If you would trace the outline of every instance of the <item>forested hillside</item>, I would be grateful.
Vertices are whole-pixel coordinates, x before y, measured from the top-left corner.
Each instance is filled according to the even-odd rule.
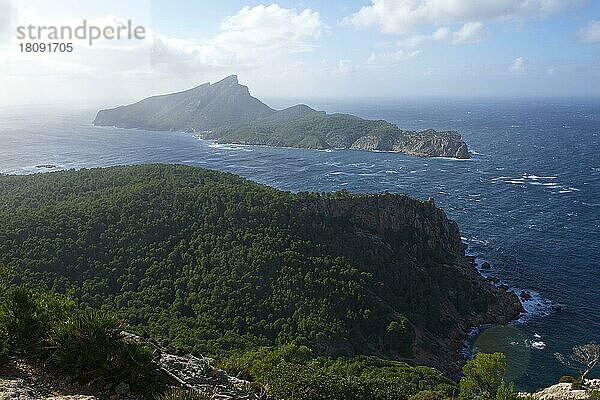
[[[432,204],[397,195],[376,195],[290,193],[263,186],[229,174],[178,165],[148,165],[62,172],[29,176],[0,176],[0,263],[10,268],[18,281],[72,294],[83,308],[87,306],[117,313],[137,331],[167,340],[173,346],[217,356],[290,343],[309,346],[317,354],[333,356],[369,354],[445,367],[457,358],[456,351],[468,328],[477,323],[506,321],[520,312],[517,298],[487,284],[465,259],[457,226]]]

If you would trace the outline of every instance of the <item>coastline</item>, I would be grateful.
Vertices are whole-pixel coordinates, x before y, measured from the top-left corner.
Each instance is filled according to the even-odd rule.
[[[518,318],[508,323],[507,326],[513,326],[526,324],[531,319],[537,317],[547,317],[553,313],[562,311],[564,306],[549,299],[543,297],[537,290],[522,288],[512,285],[509,278],[500,277],[494,263],[486,259],[483,254],[470,250],[468,244],[465,253],[466,255],[474,264],[478,273],[495,287],[502,288],[509,292],[515,293],[524,310]],[[475,344],[478,337],[487,330],[500,325],[496,324],[483,324],[471,328],[460,351],[462,364],[477,353],[477,348]],[[523,344],[533,349],[542,350],[546,347],[546,343],[542,341],[542,336],[535,332],[532,339],[527,339]]]

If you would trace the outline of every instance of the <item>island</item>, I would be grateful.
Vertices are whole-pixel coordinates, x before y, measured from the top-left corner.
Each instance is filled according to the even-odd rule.
[[[206,83],[186,91],[151,97],[130,105],[99,111],[93,123],[97,126],[109,126],[157,131],[195,132],[200,138],[212,140],[218,143],[318,149],[347,149],[398,152],[416,156],[447,157],[462,159],[470,158],[468,147],[458,132],[433,130],[413,131],[402,130],[396,125],[383,120],[369,120],[348,114],[337,113],[329,114],[323,111],[318,111],[306,105],[297,105],[281,110],[275,110],[251,95],[247,86],[239,84],[237,75],[232,75],[214,84]]]

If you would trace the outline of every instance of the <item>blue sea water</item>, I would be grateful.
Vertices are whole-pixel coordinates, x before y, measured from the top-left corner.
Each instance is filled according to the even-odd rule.
[[[473,339],[471,344],[483,351],[503,350],[508,354],[513,378],[519,388],[529,390],[555,383],[561,375],[568,372],[555,358],[554,352],[568,352],[574,345],[600,340],[600,100],[580,99],[548,100],[535,99],[493,100],[428,99],[422,100],[351,103],[331,102],[313,105],[325,110],[348,112],[367,118],[387,119],[406,129],[454,129],[460,132],[470,147],[473,158],[465,161],[439,158],[421,158],[391,153],[344,150],[323,151],[252,146],[217,145],[185,133],[153,132],[92,127],[94,110],[50,107],[16,107],[0,109],[0,173],[25,174],[64,169],[156,162],[181,163],[234,173],[278,188],[295,191],[327,191],[345,189],[350,191],[406,193],[423,200],[430,196],[458,223],[470,253],[490,262],[493,267],[487,274],[497,277],[517,290],[526,289],[535,297],[526,304],[531,313],[509,328],[491,329]],[[561,312],[551,309],[556,304],[563,306]],[[43,164],[55,165],[55,168],[37,168]]]

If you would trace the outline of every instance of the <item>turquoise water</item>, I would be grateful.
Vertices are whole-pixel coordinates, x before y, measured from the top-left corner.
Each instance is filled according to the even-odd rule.
[[[509,354],[513,378],[521,389],[530,389],[554,383],[566,370],[555,360],[554,351],[564,352],[575,345],[600,339],[600,100],[435,100],[371,102],[367,104],[332,102],[314,105],[324,110],[350,112],[363,117],[387,119],[406,129],[457,129],[469,144],[473,158],[467,161],[412,157],[399,154],[342,150],[324,151],[246,146],[216,145],[184,133],[151,132],[92,127],[90,123],[94,116],[94,110],[33,107],[0,109],[0,172],[21,174],[75,168],[156,162],[181,163],[231,172],[278,188],[295,191],[325,191],[345,189],[362,192],[399,192],[423,199],[431,196],[460,226],[463,239],[469,246],[469,252],[492,264],[491,274],[517,290],[526,289],[534,296],[526,305],[530,313],[507,329],[491,330],[473,340],[477,348],[487,351],[502,350]],[[562,311],[554,311],[552,305],[561,305]]]

